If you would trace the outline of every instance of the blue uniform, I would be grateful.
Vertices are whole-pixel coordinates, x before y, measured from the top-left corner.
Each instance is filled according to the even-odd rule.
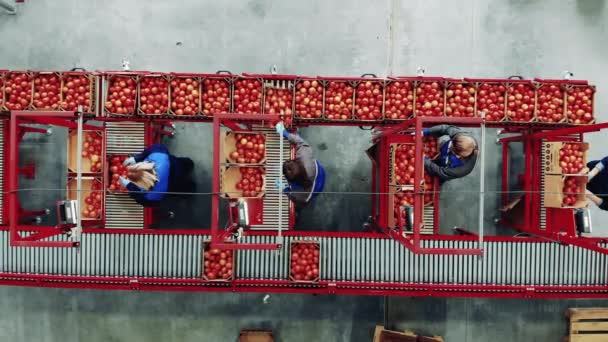
[[[587,189],[598,197],[602,199],[602,204],[598,207],[604,210],[608,210],[608,156],[601,160],[592,161],[588,162],[587,167],[591,170],[596,167],[597,164],[601,162],[605,167],[594,177],[587,183]]]
[[[188,158],[181,158],[170,155],[166,147],[161,144],[154,144],[142,152],[134,156],[136,162],[148,161],[154,163],[154,167],[158,180],[154,186],[148,191],[143,190],[143,189],[131,182],[127,186],[131,196],[140,204],[146,206],[152,206],[156,205],[165,198],[167,192],[189,192],[194,191],[194,185],[191,179],[190,174],[193,168],[193,162]]]

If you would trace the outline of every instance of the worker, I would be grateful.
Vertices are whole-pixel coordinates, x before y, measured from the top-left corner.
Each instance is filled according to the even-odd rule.
[[[588,162],[587,167],[584,171],[588,176],[588,182],[586,186],[587,190],[587,198],[590,200],[602,210],[608,210],[608,167],[608,156],[602,159]]]
[[[191,192],[195,191],[195,185],[192,179],[192,173],[194,166],[193,161],[189,158],[182,158],[171,155],[165,146],[161,144],[154,144],[140,153],[126,159],[122,164],[127,166],[127,178],[120,177],[120,183],[128,190],[130,195],[138,203],[144,206],[156,206],[166,197],[167,193]]]
[[[453,179],[464,177],[469,174],[474,168],[479,150],[477,142],[473,136],[457,127],[449,125],[440,125],[424,129],[423,136],[433,136],[439,139],[438,143],[440,154],[435,160],[425,157],[424,163],[424,167],[430,176],[438,177],[442,183]]]
[[[322,192],[325,184],[325,170],[318,160],[313,158],[313,151],[309,144],[298,135],[287,131],[281,121],[276,126],[277,133],[285,138],[291,143],[296,145],[296,157],[292,160],[288,160],[283,163],[283,173],[289,184],[282,183],[278,178],[275,183],[280,190],[286,193],[289,199],[293,201],[298,210],[304,207],[316,198],[318,194]]]

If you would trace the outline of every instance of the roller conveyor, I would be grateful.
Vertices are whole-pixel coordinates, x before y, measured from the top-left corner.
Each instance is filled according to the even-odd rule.
[[[394,240],[377,238],[299,237],[287,236],[281,254],[274,251],[246,250],[237,251],[236,279],[271,280],[287,280],[289,259],[288,246],[292,240],[314,239],[321,244],[321,281],[337,281],[387,283],[508,285],[574,286],[579,285],[607,285],[606,270],[607,260],[605,255],[582,248],[545,242],[484,242],[484,248],[487,252],[485,257],[442,255],[423,255],[413,254]],[[38,274],[173,279],[201,279],[201,244],[209,237],[204,235],[129,234],[84,233],[80,250],[60,248],[12,248],[8,246],[8,232],[3,230],[0,234],[0,273]],[[472,241],[432,241],[423,241],[423,247],[458,248],[471,248],[477,243]],[[244,243],[270,243],[274,237],[266,236],[244,236]]]
[[[106,131],[107,139],[106,143],[108,155],[130,155],[141,152],[145,149],[145,131],[144,124],[140,122],[106,122]],[[144,229],[144,210],[142,206],[138,204],[127,194],[114,194],[108,193],[106,197],[106,228],[119,228]]]
[[[255,132],[266,133],[266,194],[263,200],[263,225],[252,225],[250,229],[257,230],[277,230],[279,219],[279,193],[275,185],[275,180],[279,178],[284,182],[282,175],[282,170],[280,170],[280,160],[285,160],[290,159],[291,153],[290,144],[285,138],[283,149],[283,154],[281,157],[280,148],[280,138],[276,133],[274,129],[270,129],[262,126],[254,126],[253,131]],[[284,231],[289,228],[289,200],[283,196],[283,204],[282,225]]]

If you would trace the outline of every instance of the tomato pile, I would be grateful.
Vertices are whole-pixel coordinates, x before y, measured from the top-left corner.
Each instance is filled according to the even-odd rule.
[[[54,73],[48,74],[40,74],[34,78],[33,106],[37,109],[49,109],[56,110],[59,108],[60,100],[60,89],[61,91],[60,79],[58,75]]]
[[[385,118],[393,120],[404,120],[409,118],[413,112],[413,93],[411,83],[406,81],[394,81],[385,88]]]
[[[109,113],[125,115],[134,113],[136,103],[136,83],[134,78],[125,76],[118,76],[110,78],[110,84],[108,91],[105,107]]]
[[[254,197],[262,193],[264,185],[264,178],[265,172],[263,168],[255,167],[240,167],[239,170],[241,175],[241,179],[236,185],[236,190],[242,190],[242,197]]]
[[[564,195],[562,205],[567,206],[573,206],[577,202],[577,198],[581,190],[579,185],[574,177],[566,177],[564,184],[563,191]]]
[[[505,116],[505,99],[506,87],[501,84],[482,83],[478,88],[477,95],[477,112],[485,111],[487,121],[501,121]]]
[[[382,86],[380,82],[365,81],[358,84],[356,88],[355,113],[355,118],[359,120],[379,120],[382,118],[383,92]]]
[[[292,116],[292,112],[293,94],[292,90],[288,89],[280,88],[267,87],[265,91],[264,104],[264,114],[272,114],[270,115],[280,114],[284,115],[288,117]]]
[[[335,81],[329,83],[326,89],[325,100],[325,115],[328,120],[347,120],[352,118],[354,89],[353,86],[346,82],[341,82]]]
[[[166,78],[162,77],[141,77],[139,84],[140,87],[139,92],[139,109],[145,114],[166,114],[168,111],[168,100],[169,84]]]
[[[102,192],[100,191],[102,187],[101,183],[97,181],[93,181],[91,188],[92,192],[88,196],[84,198],[85,205],[83,205],[81,211],[81,215],[86,219],[92,219],[99,218],[102,213]]]
[[[416,116],[443,116],[444,112],[444,101],[443,90],[438,82],[421,82],[416,89]]]
[[[190,77],[185,77],[181,78],[175,78],[170,82],[171,100],[171,111],[176,115],[184,115],[191,116],[195,115],[199,112],[200,98],[200,94],[199,90],[200,86],[199,81]]]
[[[579,144],[573,143],[566,143],[560,150],[560,166],[564,174],[577,174],[582,171],[585,166],[584,159],[584,151],[581,151]]]
[[[437,156],[438,152],[438,145],[437,138],[436,138],[432,136],[424,136],[422,137],[423,145],[423,154],[429,158],[433,159]]]
[[[564,113],[564,93],[559,86],[551,84],[552,85],[543,85],[539,87],[537,95],[537,118],[542,122],[556,123],[561,121],[565,118]]]
[[[261,114],[262,90],[262,84],[259,80],[255,79],[242,78],[235,81],[234,86],[235,87],[233,96],[234,102],[234,110],[236,113],[251,114]]]
[[[447,101],[446,110],[446,116],[457,117],[473,117],[475,108],[475,88],[472,84],[452,83],[446,92]]]
[[[593,119],[593,100],[594,88],[589,86],[585,87],[573,87],[567,90],[567,109],[568,121],[575,124],[583,124],[590,123]]]
[[[317,80],[304,80],[296,84],[295,105],[295,113],[296,117],[308,119],[314,119],[321,118],[323,110],[323,89]]]
[[[127,178],[127,167],[122,164],[129,156],[118,156],[116,155],[109,158],[110,164],[110,169],[109,167],[110,175],[110,184],[108,188],[111,191],[126,191],[126,188],[121,185],[119,181],[120,176]]]
[[[91,105],[91,80],[85,75],[67,75],[63,77],[61,93],[62,97],[61,108],[68,111],[73,111],[77,110],[79,105],[82,105],[84,111],[90,112],[94,110]]]
[[[222,79],[207,78],[203,80],[202,105],[202,111],[205,116],[212,116],[221,113],[226,113],[230,112],[230,88],[229,84],[226,80]]]
[[[207,280],[229,280],[233,274],[233,268],[234,262],[232,250],[222,250],[215,248],[209,248],[207,245],[204,255],[204,274]]]
[[[395,160],[393,161],[394,173],[394,180],[396,184],[403,185],[413,185],[414,183],[415,160],[414,155],[415,155],[414,144],[402,144],[397,147],[395,154]]]
[[[230,155],[231,160],[240,164],[247,163],[259,163],[265,156],[265,135],[260,134],[236,133],[235,136],[236,143],[235,150]]]
[[[3,95],[4,94],[2,90],[4,86],[4,74],[0,73],[0,92],[1,90]],[[0,108],[2,107],[4,99],[3,100],[3,96],[4,95],[0,96]]]
[[[103,146],[102,143],[102,137],[98,133],[94,132],[87,132],[84,138],[81,156],[90,160],[90,172],[102,172],[102,163],[101,158]]]
[[[316,281],[319,277],[319,269],[320,251],[317,243],[303,243],[293,243],[291,246],[291,260],[290,275],[293,281]]]
[[[533,119],[534,111],[535,94],[533,86],[529,84],[517,83],[508,87],[507,107],[507,116],[511,121],[522,122],[528,122]]]
[[[32,77],[26,73],[9,73],[5,85],[5,94],[6,98],[5,107],[9,110],[25,110],[32,104]]]

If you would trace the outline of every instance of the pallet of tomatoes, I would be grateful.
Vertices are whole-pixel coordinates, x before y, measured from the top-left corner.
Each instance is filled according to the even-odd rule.
[[[104,211],[104,198],[103,183],[100,178],[90,177],[82,177],[82,183],[81,200],[79,204],[80,212],[82,220],[99,220],[102,218]],[[67,184],[67,199],[72,200],[77,200],[77,182],[76,178],[69,178]]]
[[[212,248],[209,242],[205,242],[203,245],[203,272],[202,276],[205,281],[222,281],[226,282],[232,280],[234,276],[235,264],[235,252],[232,250],[224,250],[216,248]]]
[[[550,208],[582,208],[587,206],[586,196],[585,198],[586,185],[588,181],[588,177],[585,175],[570,175],[566,176],[562,175],[546,175],[544,183],[544,206]]]
[[[99,131],[83,130],[81,155],[78,155],[78,138],[76,130],[70,130],[68,134],[67,149],[67,164],[69,172],[77,172],[77,162],[80,158],[83,173],[101,173],[103,169],[103,157],[105,149],[104,131]]]
[[[290,268],[289,277],[291,281],[311,283],[318,282],[320,278],[320,245],[318,241],[300,240],[290,242]]]
[[[108,162],[109,166],[108,171],[109,173],[108,190],[113,193],[118,192],[123,192],[128,190],[120,184],[119,179],[121,176],[126,179],[127,175],[127,167],[123,165],[124,161],[129,157],[126,155],[113,155],[108,157]]]

